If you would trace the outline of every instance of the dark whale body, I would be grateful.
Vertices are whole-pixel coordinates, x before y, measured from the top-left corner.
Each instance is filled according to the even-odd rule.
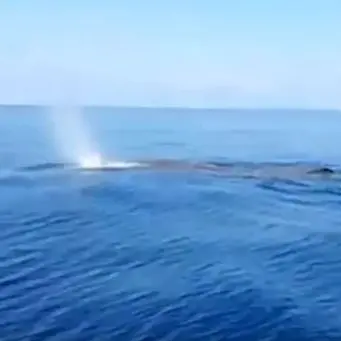
[[[293,163],[289,164],[283,163],[226,162],[206,161],[200,162],[192,162],[187,160],[173,159],[146,159],[142,160],[132,161],[133,165],[130,167],[115,165],[109,165],[94,169],[83,169],[86,171],[145,171],[168,172],[187,172],[205,173],[213,175],[235,178],[254,179],[284,179],[301,180],[327,179],[341,179],[341,174],[330,167],[324,166],[314,166],[307,164]]]
[[[199,172],[228,177],[264,179],[265,178],[278,179],[324,179],[329,178],[341,180],[341,173],[328,166],[313,166],[308,164],[296,163],[267,163],[245,162],[231,162],[211,161],[193,162],[188,160],[172,159],[146,159],[119,163],[109,163],[100,167],[84,168],[74,165],[63,163],[54,163],[50,162],[42,164],[33,165],[21,168],[21,171],[43,171],[63,169],[71,169],[86,172],[108,172],[149,171],[176,172]]]
[[[334,174],[335,172],[334,170],[328,167],[322,167],[320,168],[313,169],[309,171],[308,170],[308,174]]]

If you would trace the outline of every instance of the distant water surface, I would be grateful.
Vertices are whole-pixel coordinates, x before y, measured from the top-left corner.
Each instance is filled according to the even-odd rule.
[[[43,171],[34,165],[65,162],[54,142],[51,124],[45,108],[29,107],[0,107],[0,340],[277,340],[341,340],[341,182],[328,179],[279,179],[268,177],[245,179],[192,171],[156,171],[84,172],[54,167]],[[341,167],[341,154],[338,141],[341,135],[341,113],[329,111],[261,110],[219,110],[86,108],[84,118],[102,153],[112,160],[157,159],[166,158],[199,162],[251,163],[258,166],[268,162],[278,165],[291,163],[328,165],[334,169]],[[33,171],[22,170],[33,165]]]

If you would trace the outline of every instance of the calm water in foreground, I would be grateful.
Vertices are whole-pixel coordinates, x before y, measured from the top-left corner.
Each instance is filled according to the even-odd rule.
[[[53,169],[24,171],[22,167],[65,161],[56,147],[51,121],[42,108],[1,107],[0,115],[0,341],[16,340],[231,340],[341,340],[341,182],[328,179],[309,180],[241,179],[189,171],[185,172],[161,171],[83,172],[73,169]],[[251,162],[256,164],[293,162],[329,164],[338,168],[341,164],[341,113],[297,111],[226,111],[143,109],[88,109],[84,117],[98,148],[110,159],[172,158],[199,161]],[[64,142],[71,151],[76,134],[71,139],[66,125]]]

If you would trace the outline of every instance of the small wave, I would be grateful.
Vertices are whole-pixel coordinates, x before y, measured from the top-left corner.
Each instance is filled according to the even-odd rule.
[[[0,187],[11,187],[9,188],[16,187],[30,187],[34,184],[33,183],[32,179],[20,175],[12,174],[6,174],[0,176]]]
[[[22,167],[18,170],[25,171],[33,171],[31,172],[37,171],[41,171],[55,169],[64,169],[71,166],[70,164],[65,163],[49,162],[45,162],[47,163],[36,164]]]

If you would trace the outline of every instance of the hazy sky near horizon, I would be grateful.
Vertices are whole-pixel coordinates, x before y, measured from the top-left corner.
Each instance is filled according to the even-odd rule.
[[[230,0],[119,0],[60,0],[56,1],[40,0],[0,1],[0,103],[44,103],[67,98],[85,104],[205,106],[237,106],[322,107],[341,108],[341,0]]]

